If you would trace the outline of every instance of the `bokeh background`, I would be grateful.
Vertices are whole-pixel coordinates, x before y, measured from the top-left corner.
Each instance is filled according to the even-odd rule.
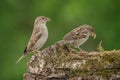
[[[22,80],[23,76],[23,73],[27,72],[27,67],[26,62],[28,61],[32,54],[28,56],[21,61],[17,64],[16,63],[16,62],[21,55],[22,55],[23,51],[26,46],[31,34],[33,27],[33,23],[36,17],[42,15],[51,18],[51,22],[47,23],[48,28],[49,32],[49,38],[45,45],[42,49],[43,49],[53,44],[57,41],[61,40],[66,33],[82,24],[88,24],[94,27],[95,31],[97,35],[97,37],[94,41],[91,37],[81,48],[87,51],[96,51],[98,45],[101,40],[103,41],[103,45],[106,50],[119,49],[120,49],[120,0],[1,0],[0,3],[0,80]]]

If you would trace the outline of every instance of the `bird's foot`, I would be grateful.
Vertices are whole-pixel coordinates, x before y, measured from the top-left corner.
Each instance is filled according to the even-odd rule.
[[[80,53],[84,53],[85,52],[81,49],[80,48]]]
[[[81,54],[87,53],[87,52],[83,50],[80,48],[79,47],[80,53]]]

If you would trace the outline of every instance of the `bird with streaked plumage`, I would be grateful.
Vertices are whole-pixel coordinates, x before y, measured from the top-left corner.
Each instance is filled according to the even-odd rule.
[[[64,43],[68,43],[76,48],[79,48],[80,50],[80,46],[86,42],[88,40],[89,36],[93,36],[94,40],[96,37],[96,35],[94,31],[93,27],[86,24],[83,25],[78,27],[74,29],[65,35],[63,39]]]
[[[36,51],[38,51],[42,46],[43,48],[43,46],[47,40],[48,38],[48,30],[46,24],[49,20],[50,22],[50,19],[44,16],[40,16],[35,19],[33,31],[31,36],[26,47],[22,56],[18,59],[17,63],[27,55],[31,52]]]

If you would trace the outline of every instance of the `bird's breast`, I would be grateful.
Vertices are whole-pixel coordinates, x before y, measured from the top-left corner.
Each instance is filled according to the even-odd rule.
[[[88,40],[89,36],[88,34],[85,38],[80,39],[77,41],[79,45],[79,46],[83,44]]]
[[[46,26],[44,25],[40,28],[41,30],[41,36],[40,37],[36,43],[33,48],[35,50],[39,50],[42,46],[43,48],[43,46],[47,40],[48,38],[48,30]]]

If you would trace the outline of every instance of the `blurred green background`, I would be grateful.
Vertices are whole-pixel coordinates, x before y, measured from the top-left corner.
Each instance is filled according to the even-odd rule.
[[[106,50],[119,49],[120,49],[120,0],[1,0],[0,3],[0,62],[0,80],[22,80],[23,74],[23,73],[27,72],[27,67],[26,62],[28,61],[32,54],[28,56],[21,61],[17,64],[15,63],[22,54],[25,47],[30,37],[33,27],[33,23],[36,17],[42,15],[51,18],[51,22],[47,23],[48,28],[49,32],[49,38],[45,45],[42,49],[49,46],[57,41],[61,40],[65,34],[74,28],[80,26],[78,25],[87,24],[93,26],[97,35],[97,37],[94,41],[91,37],[81,48],[87,51],[95,51],[97,50],[97,46],[101,40],[103,41],[103,45]]]

